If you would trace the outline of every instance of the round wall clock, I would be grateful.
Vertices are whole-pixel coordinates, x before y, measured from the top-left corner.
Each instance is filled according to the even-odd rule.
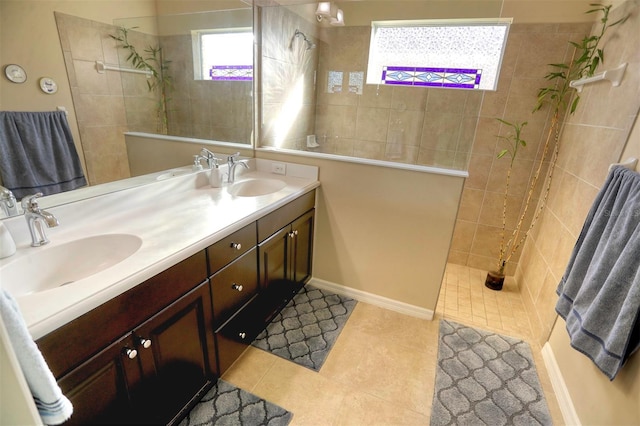
[[[53,94],[57,92],[58,88],[57,87],[57,83],[52,79],[47,77],[43,77],[39,80],[39,84],[42,91],[48,94]]]
[[[27,75],[24,69],[20,65],[14,64],[10,64],[5,67],[5,76],[11,81],[15,83],[24,83],[27,79]]]

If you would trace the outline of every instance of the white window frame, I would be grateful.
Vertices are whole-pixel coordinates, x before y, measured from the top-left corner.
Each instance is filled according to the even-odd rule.
[[[193,57],[194,77],[195,80],[217,81],[226,81],[224,80],[214,80],[204,73],[203,67],[202,48],[202,37],[211,34],[232,34],[236,33],[251,34],[253,37],[253,31],[251,27],[240,27],[236,28],[215,29],[199,30],[192,30]],[[248,79],[234,79],[230,78],[228,81],[232,81],[236,80],[241,81],[251,81]],[[253,45],[252,47],[251,55],[252,61],[251,65],[253,68]]]
[[[371,21],[372,30],[366,84],[387,84],[407,86],[481,90],[496,90],[510,25],[513,18],[496,18],[491,19],[406,20],[402,21]],[[407,39],[410,34],[419,35],[422,28],[433,31],[431,36],[417,37],[412,43],[402,37],[380,41],[379,36],[385,33],[384,29],[407,29]],[[490,39],[481,41],[477,38],[444,38],[443,36],[464,35],[466,27],[483,27],[479,32],[487,34]],[[380,44],[386,44],[385,48],[394,47],[394,52],[384,51]]]

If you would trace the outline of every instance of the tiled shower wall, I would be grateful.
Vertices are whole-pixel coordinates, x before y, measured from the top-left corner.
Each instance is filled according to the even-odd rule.
[[[108,64],[118,64],[118,54],[115,41],[110,38],[108,34],[116,34],[116,27],[101,23],[56,12],[56,21],[70,84],[87,170],[87,178],[92,185],[130,177],[124,134],[128,130],[123,85],[120,73],[115,72],[97,73],[94,62],[98,60]]]
[[[263,7],[262,11],[263,81],[261,145],[389,161],[433,166],[464,170],[467,166],[483,94],[479,92],[367,85],[350,86],[350,75],[366,73],[371,27],[345,27],[317,28],[283,7]],[[318,47],[313,50],[305,50],[301,40],[291,38],[298,27],[311,36]],[[342,85],[329,85],[329,72],[342,73]],[[278,124],[283,116],[293,125],[279,134]],[[308,149],[306,135],[314,135],[318,147]],[[297,99],[300,107],[291,112],[288,103]],[[296,94],[298,80],[304,82],[301,95]]]
[[[496,269],[498,257],[506,170],[509,164],[508,158],[497,159],[497,154],[506,146],[495,135],[505,135],[510,132],[495,119],[501,118],[510,122],[528,122],[522,136],[528,145],[518,153],[508,195],[508,210],[506,220],[507,238],[518,222],[528,190],[529,182],[538,165],[548,133],[548,110],[544,109],[532,114],[537,98],[538,89],[548,84],[544,77],[550,70],[547,64],[564,62],[572,53],[567,41],[580,41],[590,30],[591,24],[515,24],[511,27],[497,91],[485,93],[469,165],[469,177],[465,183],[449,258],[450,262],[487,270]],[[523,229],[526,230],[539,197],[541,185],[540,184],[527,213]],[[514,275],[520,254],[520,249],[508,264],[506,271],[508,275]],[[543,164],[543,173],[548,168]]]
[[[622,25],[609,29],[602,43],[605,51],[605,62],[599,69],[603,70],[614,68],[623,63],[629,63],[620,87],[613,87],[608,81],[584,86],[578,110],[567,121],[561,139],[561,148],[556,172],[552,184],[548,204],[541,221],[524,247],[521,261],[517,268],[516,279],[521,288],[525,306],[529,312],[535,337],[542,343],[546,341],[557,317],[554,309],[557,298],[555,291],[564,271],[589,209],[606,178],[609,165],[630,157],[640,158],[640,138],[638,116],[640,108],[640,29],[640,1],[631,0],[613,11],[610,23],[628,14],[629,19]],[[635,137],[627,136],[635,122]]]
[[[528,122],[522,135],[528,146],[519,152],[511,178],[506,225],[508,235],[518,222],[528,190],[529,181],[539,164],[548,129],[548,112],[545,108],[533,114],[538,88],[546,86],[545,75],[550,71],[547,64],[565,61],[572,54],[568,41],[580,41],[591,30],[591,24],[515,24],[511,26],[497,91],[489,92],[364,85],[361,93],[349,92],[349,73],[366,71],[371,27],[347,27],[315,29],[282,6],[263,9],[263,65],[264,85],[262,146],[273,146],[380,160],[441,167],[469,171],[462,198],[449,257],[450,262],[487,270],[496,268],[500,236],[507,158],[497,159],[497,155],[504,147],[497,135],[506,135],[509,131],[495,119],[500,118],[513,122]],[[302,107],[295,115],[290,114],[286,117],[293,123],[286,138],[277,143],[272,130],[280,112],[291,97],[294,76],[302,76],[304,87]],[[295,50],[298,45],[289,42],[297,26],[313,35],[318,48],[310,51]],[[328,71],[341,71],[344,77],[341,91],[328,90]],[[527,229],[539,196],[540,189],[534,195],[522,229]],[[520,253],[519,249],[507,267],[507,273],[513,276]],[[315,135],[319,148],[306,148],[306,135]],[[541,166],[543,182],[548,163]],[[316,55],[318,66],[314,68]]]
[[[174,135],[220,141],[251,144],[252,104],[252,81],[224,81],[194,80],[194,68],[192,48],[192,36],[188,35],[163,36],[160,40],[165,57],[170,60],[169,71],[173,81],[173,89],[170,94],[168,133]]]

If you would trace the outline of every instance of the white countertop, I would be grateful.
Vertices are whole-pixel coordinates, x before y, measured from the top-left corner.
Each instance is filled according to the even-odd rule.
[[[22,296],[16,298],[33,338],[37,339],[161,272],[318,186],[317,168],[287,163],[286,176],[271,173],[271,160],[250,160],[251,170],[238,174],[236,181],[252,178],[282,179],[286,184],[284,188],[271,194],[254,197],[237,197],[229,194],[225,185],[221,188],[211,188],[208,182],[208,171],[185,175],[60,206],[46,209],[58,218],[60,225],[46,230],[51,243],[39,248],[30,247],[30,239],[24,217],[15,217],[3,221],[13,236],[18,250],[13,256],[0,260],[0,286],[3,266],[24,256],[78,239],[101,234],[131,234],[142,238],[142,245],[133,255],[109,268],[68,285]]]

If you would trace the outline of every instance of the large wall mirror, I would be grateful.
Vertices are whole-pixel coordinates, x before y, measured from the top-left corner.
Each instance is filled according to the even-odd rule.
[[[184,1],[146,0],[131,2],[127,7],[106,1],[67,0],[54,2],[35,0],[9,0],[2,3],[2,63],[21,63],[28,72],[29,78],[25,84],[19,85],[3,80],[0,109],[10,111],[51,111],[61,106],[67,109],[69,121],[89,187],[43,198],[43,205],[52,205],[145,183],[130,168],[126,135],[138,135],[164,146],[172,139],[192,145],[181,150],[178,159],[173,151],[165,153],[163,149],[150,149],[148,163],[166,164],[162,156],[171,156],[172,166],[189,165],[193,156],[204,146],[215,152],[227,153],[241,151],[243,156],[252,155],[253,143],[253,8],[251,3],[238,0]],[[122,72],[116,69],[146,71],[145,67],[131,61],[131,51],[130,45],[151,65],[168,77],[167,92],[158,90],[156,81],[143,73]],[[36,87],[41,74],[52,77],[62,89],[58,93],[45,95]],[[33,48],[24,46],[30,39],[38,46]],[[153,49],[162,53],[162,59],[154,56]]]
[[[472,19],[501,17],[503,0],[451,0],[445,1],[377,0],[329,2],[327,15],[319,19],[319,10],[327,2],[289,1],[258,1],[253,7],[241,0],[207,1],[208,11],[174,13],[175,1],[148,0],[159,16],[140,15],[100,22],[90,12],[92,1],[65,2],[83,5],[83,13],[75,13],[73,6],[55,10],[56,30],[66,66],[88,179],[91,185],[124,181],[131,177],[124,133],[179,137],[223,146],[246,147],[250,153],[255,139],[257,148],[294,150],[466,170],[484,92],[471,90],[454,90],[371,84],[366,84],[372,22],[415,19]],[[99,72],[97,62],[121,68],[134,68],[126,43],[112,38],[123,38],[123,28],[127,31],[127,42],[145,57],[149,56],[146,50],[161,48],[171,82],[165,105],[159,108],[164,95],[149,88],[149,80],[146,75],[110,70]],[[230,59],[221,63],[207,63],[202,47],[207,37],[239,36],[254,28],[256,50],[255,81],[248,79],[246,61]],[[148,157],[161,157],[164,150],[151,148]],[[25,4],[30,2],[7,0],[3,4]]]
[[[157,135],[167,139],[175,138],[201,140],[205,143],[237,144],[241,147],[250,147],[252,135],[253,37],[253,9],[238,1],[238,8],[183,14],[116,19],[111,25],[56,12],[56,18],[72,92],[90,183],[102,183],[127,177],[131,174],[125,143],[127,133],[142,134],[152,138]]]

